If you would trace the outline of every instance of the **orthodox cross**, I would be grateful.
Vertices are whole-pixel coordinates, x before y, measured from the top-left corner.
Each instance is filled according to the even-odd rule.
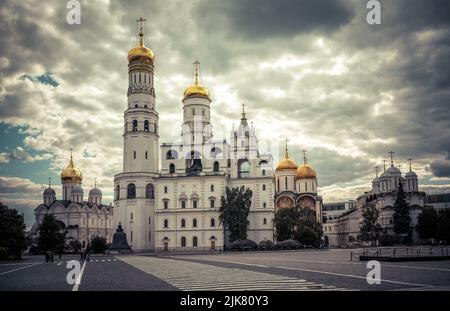
[[[395,152],[391,151],[388,153],[390,154],[391,162],[391,166],[393,166],[393,157],[394,153]]]

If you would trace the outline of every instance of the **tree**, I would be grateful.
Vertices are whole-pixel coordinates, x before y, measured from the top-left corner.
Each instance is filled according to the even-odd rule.
[[[287,208],[283,208],[277,211],[274,218],[274,223],[276,230],[276,236],[278,241],[282,241],[294,239],[308,246],[318,247],[323,233],[322,225],[316,220],[316,215],[314,211],[308,208],[302,208],[298,206]]]
[[[91,241],[91,246],[93,253],[103,253],[106,249],[106,239],[103,237],[99,236],[95,236]]]
[[[227,187],[225,195],[221,197],[221,205],[219,211],[220,213],[219,218],[220,222],[229,233],[229,241],[232,242],[239,239],[243,241],[247,239],[248,216],[252,197],[252,191],[249,189],[243,186],[239,188],[231,188]]]
[[[80,242],[81,241],[75,240],[71,240],[69,243],[69,249],[74,252],[77,253],[79,253],[81,251],[82,245]]]
[[[50,214],[45,214],[42,222],[39,227],[39,233],[38,246],[40,250],[45,251],[54,251],[64,247],[66,231],[64,231],[64,224],[61,222],[56,220],[54,216]]]
[[[446,244],[450,244],[450,209],[443,209],[439,211],[439,216],[437,226],[437,235],[439,240]]]
[[[279,209],[276,213],[274,219],[274,224],[276,231],[276,237],[278,241],[282,241],[286,240],[293,239],[295,235],[300,218],[300,209],[297,205],[295,207]]]
[[[19,215],[17,209],[11,209],[4,205],[0,201],[0,248],[3,249],[3,256],[8,258],[1,258],[4,259],[11,258],[16,259],[20,259],[22,250],[26,249],[27,242],[25,232],[26,227],[24,221],[23,215]]]
[[[394,232],[399,235],[406,237],[406,239],[410,240],[412,232],[411,221],[408,201],[407,203],[406,198],[401,180],[399,182],[399,188],[397,192],[397,197],[393,207],[394,209],[393,222]]]
[[[365,242],[370,242],[373,246],[379,238],[382,231],[382,228],[378,221],[380,214],[379,210],[374,202],[370,202],[365,204],[362,209],[363,222],[360,228],[360,232],[358,236],[358,239]]]
[[[425,240],[436,239],[438,238],[438,231],[439,215],[437,211],[432,207],[424,207],[421,214],[418,217],[418,222],[416,226],[416,229],[418,233],[420,238]]]

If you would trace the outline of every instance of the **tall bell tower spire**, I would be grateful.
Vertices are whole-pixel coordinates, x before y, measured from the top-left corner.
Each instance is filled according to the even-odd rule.
[[[128,52],[128,68],[129,84],[127,96],[128,98],[128,105],[124,115],[124,132],[123,136],[124,142],[123,167],[123,172],[140,172],[157,173],[159,165],[159,117],[155,105],[154,74],[154,56],[153,51],[144,45],[144,26],[145,18],[141,17],[136,21],[139,25],[139,35],[138,45]]]

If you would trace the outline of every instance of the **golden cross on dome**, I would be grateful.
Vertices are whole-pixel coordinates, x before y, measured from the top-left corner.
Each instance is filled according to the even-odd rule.
[[[70,156],[72,160],[72,156],[73,148],[70,148],[70,153],[71,155]]]
[[[305,165],[307,163],[307,159],[306,154],[307,153],[306,149],[302,149],[301,153],[302,152],[303,153],[303,157],[304,163]]]
[[[384,159],[383,161],[384,171],[386,171],[386,160]]]
[[[393,166],[393,157],[394,153],[395,152],[391,151],[388,153],[390,154],[391,162],[391,166]]]
[[[412,160],[414,159],[410,158],[408,159],[409,163],[410,172],[412,172]]]
[[[95,177],[94,186],[96,189],[96,186],[97,178]]]
[[[375,166],[376,176],[377,177],[378,177],[379,171],[379,166]]]
[[[49,187],[50,189],[51,185],[51,177],[48,177]]]
[[[142,46],[143,46],[143,35],[144,37],[143,30],[143,22],[147,20],[142,17],[135,21],[140,24],[140,28],[139,37],[140,37],[139,41],[139,45]]]
[[[193,63],[194,67],[194,73],[195,77],[194,84],[196,86],[198,86],[199,82],[198,83],[199,69],[200,62],[197,60]]]

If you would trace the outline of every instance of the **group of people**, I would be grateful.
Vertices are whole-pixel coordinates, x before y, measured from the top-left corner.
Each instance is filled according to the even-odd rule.
[[[45,258],[46,262],[54,262],[54,252],[50,250],[47,250],[45,253]],[[63,251],[62,250],[58,250],[58,257],[60,261],[62,256]]]

